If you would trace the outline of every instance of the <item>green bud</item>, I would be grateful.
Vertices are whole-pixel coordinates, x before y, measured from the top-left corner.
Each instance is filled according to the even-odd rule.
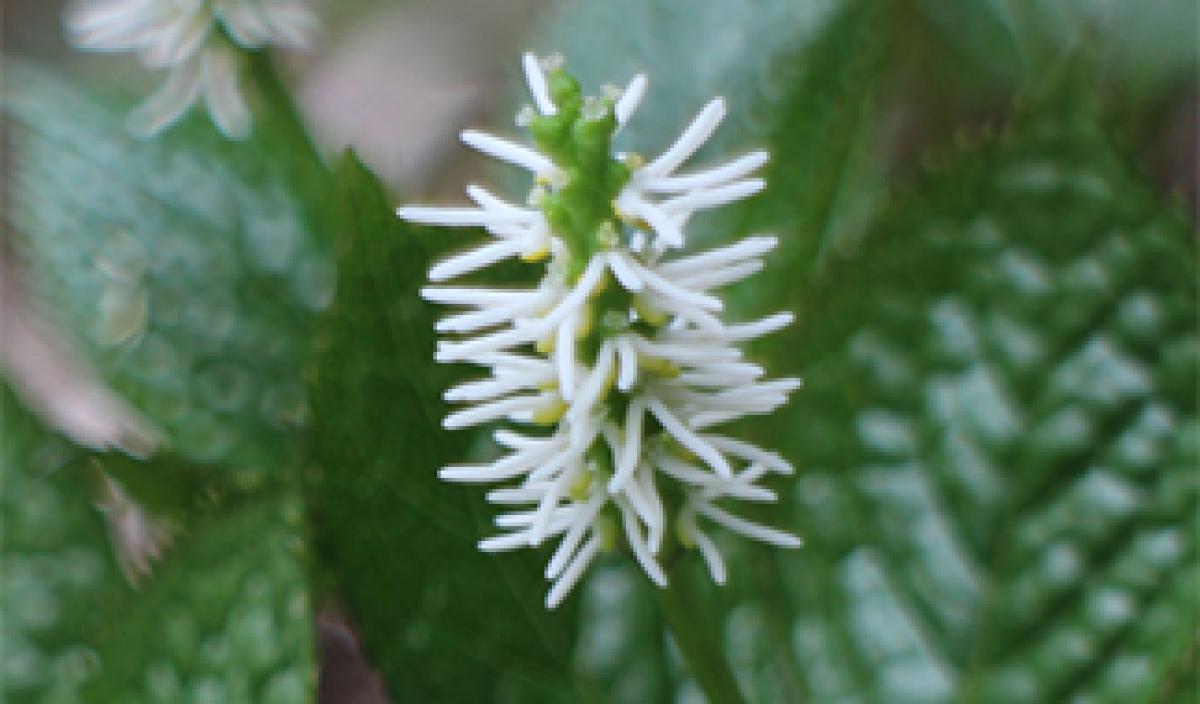
[[[569,139],[570,123],[561,115],[542,116],[538,115],[531,120],[529,127],[532,135],[539,148],[552,154],[561,150]]]
[[[572,76],[561,69],[555,69],[548,77],[548,87],[551,98],[558,107],[565,109],[580,102],[582,93],[579,82]]]

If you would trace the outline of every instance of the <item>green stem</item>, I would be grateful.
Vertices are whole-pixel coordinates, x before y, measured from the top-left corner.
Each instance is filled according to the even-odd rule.
[[[705,693],[710,704],[743,704],[745,700],[740,691],[735,677],[727,661],[710,615],[698,590],[694,573],[683,559],[676,559],[670,571],[668,588],[655,590],[665,620],[677,646],[693,675]]]

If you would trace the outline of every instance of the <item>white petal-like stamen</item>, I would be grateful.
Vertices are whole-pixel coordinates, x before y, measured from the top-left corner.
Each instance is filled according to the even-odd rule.
[[[468,130],[461,133],[461,138],[464,143],[488,155],[521,167],[539,175],[548,174],[556,170],[553,161],[540,153],[528,148],[489,134],[473,130]]]
[[[625,439],[620,451],[616,465],[616,470],[608,486],[609,494],[617,494],[624,488],[624,484],[630,479],[641,460],[642,421],[645,411],[645,402],[643,398],[637,397],[630,401],[627,409],[625,421]]]
[[[519,212],[465,208],[450,208],[419,206],[405,206],[397,209],[397,214],[401,219],[425,224],[458,227],[476,227],[508,223],[519,223],[526,219],[525,215]]]
[[[482,152],[532,171],[536,183],[524,208],[472,184],[466,193],[477,208],[409,206],[397,210],[402,219],[450,227],[482,227],[495,239],[433,265],[430,280],[448,280],[517,256],[545,266],[541,282],[531,289],[430,286],[420,292],[426,300],[464,308],[437,322],[437,331],[470,336],[438,341],[436,360],[466,362],[486,369],[488,376],[461,383],[446,391],[445,400],[470,404],[445,417],[446,427],[463,427],[500,420],[551,426],[544,435],[497,431],[494,440],[508,454],[487,464],[446,467],[439,475],[449,481],[514,484],[489,491],[487,500],[506,509],[495,521],[504,533],[479,541],[481,551],[505,551],[557,541],[544,573],[553,583],[545,601],[552,609],[572,590],[597,554],[618,544],[613,531],[623,532],[630,551],[650,580],[665,587],[668,577],[658,559],[669,526],[675,529],[682,544],[699,550],[715,582],[726,581],[726,566],[711,537],[697,525],[698,514],[726,529],[776,545],[794,548],[797,538],[735,516],[714,505],[716,501],[774,502],[777,494],[761,484],[769,475],[792,472],[785,459],[753,445],[705,430],[721,423],[776,410],[800,384],[794,379],[765,380],[763,368],[745,361],[737,344],[774,332],[793,320],[787,312],[740,324],[727,324],[718,317],[724,303],[710,292],[755,274],[778,241],[773,236],[755,236],[704,252],[663,260],[665,253],[685,247],[685,230],[693,213],[751,196],[765,185],[753,174],[767,162],[767,152],[755,151],[715,168],[684,174],[675,173],[711,135],[725,115],[725,102],[718,98],[705,106],[668,150],[646,166],[637,154],[613,155],[631,174],[618,192],[593,180],[598,172],[556,147],[553,156],[482,132],[464,131],[462,141]],[[560,58],[542,61],[527,53],[521,62],[536,107],[525,107],[517,123],[540,131],[540,115],[586,121],[592,130],[611,107],[618,129],[627,122],[646,90],[646,76],[635,76],[624,91],[606,87],[604,97],[555,104],[546,72],[558,70]],[[596,193],[601,212],[561,212],[575,201],[557,196],[574,184],[573,194]],[[555,90],[574,90],[565,82]]]
[[[740,281],[762,270],[763,266],[762,261],[756,260],[696,274],[678,279],[678,283],[697,290],[706,291]]]
[[[617,504],[620,510],[627,541],[635,557],[648,576],[660,587],[665,587],[667,583],[667,578],[662,568],[653,557],[648,544],[644,539],[634,511],[629,505],[628,500],[623,497],[617,497]]]
[[[538,58],[532,53],[527,52],[523,56],[523,67],[528,87],[538,109],[544,115],[557,115],[557,109],[550,97],[546,78]]]
[[[545,575],[546,579],[555,579],[560,575],[587,531],[591,528],[591,524],[596,515],[604,505],[606,498],[602,493],[596,492],[580,510],[575,522],[566,534],[546,566]]]
[[[637,74],[633,78],[614,105],[614,116],[620,126],[624,126],[640,104],[648,84],[648,77],[644,74]]]
[[[521,396],[503,399],[486,403],[459,411],[448,415],[443,421],[443,426],[448,429],[455,429],[468,427],[511,416],[522,411],[534,411],[544,406],[558,395],[543,394],[535,396]]]
[[[540,320],[535,325],[541,329],[545,329],[560,324],[566,316],[579,308],[583,303],[595,290],[606,270],[606,260],[602,257],[594,257],[574,287],[566,297]]]
[[[607,257],[608,266],[622,287],[631,292],[636,292],[642,290],[643,282],[636,270],[621,252],[614,251],[609,253]]]
[[[626,216],[632,216],[644,219],[653,229],[658,236],[669,247],[682,247],[684,243],[684,238],[682,230],[660,206],[643,199],[634,194],[626,192],[618,198],[617,205]]]
[[[700,494],[707,499],[714,499],[723,497],[740,499],[746,501],[771,503],[777,500],[776,494],[769,488],[743,483],[739,475],[736,481],[713,484],[704,489]]]
[[[693,517],[689,514],[682,523],[682,530],[684,538],[694,543],[701,552],[711,576],[714,582],[719,585],[725,585],[727,578],[726,567],[718,549],[713,541],[699,529]]]
[[[447,466],[438,473],[441,479],[451,481],[473,482],[486,481],[503,481],[529,472],[532,468],[537,467],[557,453],[560,448],[551,445],[516,453],[488,465]]]
[[[490,503],[503,505],[512,504],[525,504],[539,501],[548,487],[546,482],[535,482],[516,487],[497,489],[489,492],[486,497]]]
[[[621,392],[629,392],[637,381],[638,367],[637,362],[638,356],[628,335],[616,338],[616,346],[619,368],[617,387]]]
[[[467,196],[483,209],[521,215],[525,219],[531,220],[540,219],[541,215],[538,211],[526,209],[512,204],[492,194],[483,187],[476,185],[469,185],[466,189]]]
[[[703,435],[705,441],[727,453],[741,457],[749,461],[763,466],[784,475],[790,475],[794,473],[794,468],[785,460],[777,454],[764,450],[748,442],[722,436]]]
[[[653,342],[640,337],[631,336],[632,344],[640,353],[650,357],[666,359],[682,364],[695,364],[716,361],[726,361],[733,362],[739,360],[743,354],[737,348],[727,347],[704,347],[696,345],[661,343]]]
[[[713,208],[743,199],[759,192],[765,187],[765,182],[761,179],[747,179],[726,185],[709,189],[695,190],[672,198],[662,202],[660,206],[663,212],[669,215],[677,213],[689,213],[696,210]]]
[[[554,353],[560,391],[565,401],[571,401],[575,391],[575,335],[578,313],[570,313],[564,320],[558,330],[557,339]]]
[[[747,176],[767,163],[769,156],[766,151],[756,151],[714,169],[684,176],[651,177],[641,180],[640,185],[648,191],[661,192],[680,192],[713,187]]]
[[[513,378],[509,377],[494,378],[471,382],[459,385],[448,390],[444,395],[444,399],[449,402],[477,402],[491,399],[550,381],[555,377],[550,369],[545,372]]]
[[[659,157],[644,167],[643,172],[648,177],[665,175],[673,171],[694,154],[711,136],[723,119],[726,111],[724,98],[716,98],[706,105],[671,147]]]
[[[479,310],[446,317],[438,321],[435,329],[439,332],[449,332],[460,333],[475,332],[516,318],[534,314],[551,301],[552,291],[535,291],[526,296],[498,306],[481,307]]]
[[[661,263],[657,266],[664,276],[684,276],[718,266],[722,266],[761,256],[771,251],[778,243],[777,238],[772,236],[753,236],[723,247]]]
[[[598,552],[600,545],[599,537],[593,536],[583,545],[552,587],[546,598],[546,606],[551,609],[555,608],[576,584],[584,571]]]
[[[648,530],[648,540],[652,550],[656,555],[660,551],[668,522],[667,513],[656,486],[655,475],[649,467],[644,471],[635,473],[634,484],[627,486],[626,493],[635,504],[639,506],[644,504],[646,508],[644,515]]]
[[[727,477],[732,476],[732,471],[728,463],[722,455],[710,445],[702,440],[698,435],[688,428],[666,408],[662,401],[656,398],[649,398],[647,406],[671,436],[687,449],[701,458],[720,475]]]
[[[799,548],[803,542],[796,536],[746,520],[728,513],[705,501],[697,501],[695,507],[697,512],[730,530],[759,541],[775,545],[784,548]]]
[[[615,356],[614,342],[605,340],[597,354],[595,363],[591,372],[580,386],[568,415],[573,420],[581,424],[604,392],[611,375]]]
[[[706,487],[711,485],[715,482],[724,480],[724,478],[711,472],[706,471],[671,455],[660,453],[653,457],[653,462],[663,473],[683,483]]]
[[[641,480],[648,475],[648,471],[643,470],[637,473],[635,480],[626,484],[620,495],[628,501],[636,516],[647,528],[646,544],[651,554],[656,554],[661,546],[661,539],[664,532],[665,520],[665,513],[662,509],[661,503],[652,501],[644,492],[644,485]]]
[[[648,287],[669,298],[707,310],[718,311],[723,308],[722,302],[713,296],[687,289],[674,283],[666,278],[643,266],[630,262],[636,274]]]
[[[448,305],[473,305],[480,306],[509,304],[519,301],[524,297],[536,293],[536,290],[524,289],[516,289],[504,290],[457,287],[442,287],[425,287],[420,292],[423,298],[432,302]]]
[[[491,265],[503,260],[521,254],[524,243],[502,240],[475,249],[442,262],[430,269],[429,275],[430,281],[443,281],[463,275]]]

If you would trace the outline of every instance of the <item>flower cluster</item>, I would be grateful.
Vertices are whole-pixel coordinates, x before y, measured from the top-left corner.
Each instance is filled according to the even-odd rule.
[[[80,0],[67,17],[67,27],[75,45],[81,49],[115,52],[136,52],[143,65],[152,70],[166,70],[167,78],[160,89],[130,115],[130,128],[137,134],[150,137],[178,120],[199,98],[203,100],[215,124],[228,138],[241,139],[249,135],[252,120],[240,88],[241,49],[257,49],[269,46],[302,49],[317,26],[316,18],[302,0]]]
[[[449,389],[446,400],[466,405],[444,419],[446,428],[462,428],[503,419],[548,430],[496,430],[495,440],[510,453],[488,464],[445,467],[439,474],[444,480],[477,483],[511,482],[488,493],[489,501],[509,508],[495,520],[504,532],[479,543],[483,551],[504,551],[558,540],[544,574],[553,583],[545,602],[552,609],[568,594],[597,554],[617,547],[621,537],[646,574],[661,587],[668,581],[660,559],[667,544],[699,549],[715,582],[725,582],[725,562],[699,519],[780,547],[798,547],[797,537],[740,518],[719,505],[724,498],[772,502],[776,495],[758,482],[771,473],[792,474],[792,467],[778,455],[714,430],[724,422],[777,409],[799,385],[798,379],[763,380],[764,369],[744,359],[737,345],[789,325],[787,312],[744,324],[726,324],[718,316],[724,306],[713,290],[757,273],[776,239],[758,235],[702,253],[679,256],[687,223],[694,213],[742,199],[762,190],[765,182],[751,176],[769,157],[759,150],[707,171],[675,173],[715,131],[726,112],[723,99],[710,101],[671,147],[650,162],[633,153],[612,153],[612,139],[636,109],[648,83],[637,75],[624,90],[609,86],[600,97],[585,97],[558,57],[541,60],[526,54],[523,67],[535,105],[523,108],[516,121],[531,131],[537,150],[474,130],[461,134],[466,145],[532,172],[535,184],[525,205],[509,203],[476,185],[466,189],[477,208],[405,207],[397,210],[401,219],[428,224],[485,228],[492,241],[434,265],[428,276],[439,283],[511,258],[546,265],[540,284],[528,290],[433,285],[422,290],[428,300],[465,309],[439,321],[438,331],[455,336],[438,344],[438,361],[471,363],[490,370],[490,375]]]

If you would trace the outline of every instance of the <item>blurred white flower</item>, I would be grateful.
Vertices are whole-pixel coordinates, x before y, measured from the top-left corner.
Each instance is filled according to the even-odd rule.
[[[267,47],[304,48],[317,27],[316,17],[302,0],[79,0],[68,13],[66,25],[73,43],[78,49],[111,52],[134,52],[148,69],[166,71],[167,77],[161,88],[130,115],[130,129],[142,136],[153,135],[177,121],[198,99],[202,99],[215,124],[228,138],[241,139],[249,136],[252,120],[240,87],[241,50]]]
[[[551,427],[549,434],[497,430],[494,439],[510,453],[491,463],[443,468],[442,479],[465,482],[516,482],[488,493],[489,501],[512,509],[495,520],[504,533],[481,541],[482,551],[501,551],[559,541],[544,574],[553,583],[545,602],[552,609],[569,593],[597,553],[617,547],[620,536],[648,576],[661,587],[668,579],[659,558],[667,538],[700,551],[715,582],[725,582],[723,559],[697,518],[780,547],[798,547],[797,537],[737,517],[718,505],[721,500],[774,501],[774,493],[757,483],[771,473],[792,474],[792,467],[778,455],[714,431],[721,423],[777,409],[799,385],[798,379],[763,380],[763,369],[745,360],[737,344],[783,328],[793,320],[787,312],[745,324],[726,324],[718,316],[724,306],[713,290],[755,274],[777,239],[758,235],[696,255],[670,256],[685,244],[684,229],[692,213],[745,198],[763,189],[764,181],[749,176],[769,159],[758,150],[710,170],[682,175],[674,173],[714,132],[726,112],[722,98],[710,101],[671,147],[647,164],[637,154],[611,154],[612,135],[628,121],[646,89],[646,77],[638,75],[625,90],[607,89],[604,98],[584,98],[557,58],[541,61],[527,54],[523,64],[535,105],[520,112],[517,123],[531,128],[538,150],[473,130],[462,133],[465,144],[530,171],[536,183],[526,206],[508,203],[478,186],[467,187],[474,208],[402,207],[397,212],[402,219],[433,225],[483,227],[495,238],[489,243],[436,264],[429,273],[434,282],[446,281],[509,258],[548,262],[540,284],[532,289],[431,286],[421,292],[429,301],[467,308],[438,322],[438,331],[459,336],[439,343],[436,356],[441,362],[466,362],[489,369],[491,375],[449,389],[447,401],[470,404],[444,418],[446,428],[462,428],[498,420]]]

